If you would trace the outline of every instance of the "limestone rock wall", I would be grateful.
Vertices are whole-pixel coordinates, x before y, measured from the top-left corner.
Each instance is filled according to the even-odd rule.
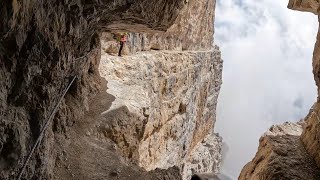
[[[134,32],[130,33],[124,51],[125,56],[121,58],[115,57],[118,52],[118,44],[112,38],[110,32],[102,34],[102,58],[100,68],[100,73],[108,82],[108,92],[117,98],[110,110],[104,113],[110,118],[99,126],[99,132],[114,141],[125,156],[134,160],[141,166],[148,170],[178,166],[184,179],[189,179],[193,173],[218,173],[221,161],[221,138],[213,132],[216,119],[216,106],[221,84],[222,62],[219,49],[213,42],[213,28],[215,0],[201,0],[199,1],[190,1],[181,12],[172,26],[165,33],[140,33]],[[119,29],[114,29],[113,32],[122,31]]]
[[[60,151],[59,146],[68,135],[68,128],[88,110],[88,99],[99,91],[99,75],[98,68],[100,57],[100,47],[99,32],[111,30],[115,26],[130,31],[164,31],[172,25],[189,2],[184,0],[118,0],[88,1],[64,0],[60,1],[52,0],[1,0],[0,5],[0,144],[0,179],[15,179],[21,167],[23,162],[39,134],[41,128],[72,77],[77,75],[77,79],[65,97],[53,123],[44,137],[41,145],[32,158],[24,177],[28,179],[50,179],[57,155],[56,151]]]
[[[159,32],[148,33],[143,36],[147,45],[149,40],[150,43],[149,48],[146,44],[147,49],[155,49],[196,50],[205,49],[209,49],[213,47],[212,42],[213,42],[214,26],[214,22],[215,8],[216,0],[189,0],[187,4],[184,7],[179,13],[173,24],[165,33]],[[121,31],[125,28],[121,28],[121,26],[117,26],[112,29],[112,31]],[[151,9],[155,9],[158,5],[150,3]],[[133,32],[144,32],[139,30]]]
[[[112,111],[107,111],[112,118],[100,124],[95,131],[115,141],[125,156],[134,159],[143,167],[149,170],[159,167],[166,168],[177,164],[186,179],[194,171],[205,172],[218,170],[220,163],[221,138],[214,134],[216,101],[220,89],[222,65],[220,52],[213,42],[213,28],[215,0],[106,0],[100,1],[90,0],[86,1],[68,0],[57,1],[53,0],[5,0],[0,2],[0,146],[0,179],[15,179],[27,155],[40,133],[42,127],[71,79],[77,75],[77,80],[70,88],[61,105],[40,146],[32,157],[24,175],[24,179],[51,179],[55,161],[60,155],[69,130],[89,109],[89,101],[100,89],[99,65],[101,48],[100,39],[101,32],[124,31],[132,32],[128,52],[150,51],[148,55],[134,56],[118,64],[117,68],[104,69],[104,76],[111,78],[108,84],[110,93],[116,97]],[[163,52],[152,53],[155,49]]]
[[[310,180],[316,180],[320,178],[320,172],[313,159],[306,150],[303,144],[300,139],[300,136],[303,130],[302,126],[304,122],[298,123],[286,123],[282,125],[274,125],[260,138],[260,142],[258,151],[253,160],[246,165],[243,169],[239,177],[239,180],[272,180],[276,179],[295,180],[307,179]]]
[[[319,103],[316,103],[311,111],[312,111],[310,115],[306,120],[306,124],[302,134],[301,137],[301,139],[304,144],[306,149],[309,153],[314,159],[318,166],[319,168],[320,166],[320,157],[319,153],[320,147],[319,139],[318,135],[320,130],[319,113]]]
[[[216,0],[200,0],[198,1],[192,0],[184,7],[178,16],[174,23],[165,33],[161,32],[144,33],[138,32],[129,34],[129,40],[125,54],[139,52],[139,51],[160,50],[207,50],[213,48],[214,21],[215,13],[215,8]],[[112,35],[109,33],[103,33],[102,37],[104,45],[102,47],[106,52],[111,53],[117,53],[117,44],[111,42],[112,40]],[[115,28],[111,31],[115,32],[124,31],[120,28]]]
[[[320,77],[320,32],[318,32],[317,39],[315,46],[313,57],[313,71],[317,87],[318,87],[318,96],[317,101],[314,105],[311,110],[312,111],[310,115],[306,119],[306,125],[303,132],[301,136],[301,138],[308,152],[312,155],[316,162],[319,168],[320,166],[320,158],[319,149],[320,151],[319,134],[320,130],[319,117],[320,101],[319,97]]]
[[[108,92],[116,97],[112,107],[105,113],[109,118],[99,126],[100,132],[115,141],[126,156],[135,160],[143,167],[149,170],[157,168],[168,168],[175,165],[179,167],[185,180],[196,172],[218,172],[221,160],[221,138],[213,133],[216,114],[215,110],[221,83],[222,64],[220,57],[220,50],[216,49],[205,51],[157,51],[141,52],[135,55],[121,58],[113,57],[108,55],[102,56],[100,68],[101,75],[108,81]]]
[[[309,12],[311,12],[315,14],[318,14],[320,5],[320,2],[317,0],[289,0],[288,8],[290,9],[302,11]]]

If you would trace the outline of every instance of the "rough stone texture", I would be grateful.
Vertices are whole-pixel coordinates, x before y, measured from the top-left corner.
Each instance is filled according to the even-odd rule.
[[[108,92],[116,98],[111,107],[103,113],[107,118],[98,125],[98,133],[113,140],[122,152],[124,156],[130,158],[141,166],[148,170],[178,166],[184,179],[189,179],[193,173],[218,173],[221,161],[221,138],[213,133],[217,100],[221,84],[222,63],[219,48],[213,44],[213,28],[215,0],[201,0],[199,1],[190,1],[180,13],[172,26],[164,33],[135,32],[129,34],[128,41],[125,45],[123,55],[129,55],[122,58],[115,57],[110,55],[117,55],[119,45],[114,41],[110,32],[102,33],[102,54],[102,60],[100,66],[100,73],[108,82]],[[122,31],[121,26],[113,27],[113,32]]]
[[[141,52],[133,56],[119,58],[108,55],[102,56],[100,67],[100,73],[108,82],[108,92],[116,98],[111,107],[105,114],[110,118],[99,126],[100,132],[113,140],[127,157],[135,159],[139,165],[149,170],[157,168],[167,168],[175,165],[181,168],[183,179],[187,179],[195,172],[217,172],[221,162],[221,138],[212,134],[216,117],[215,110],[221,83],[222,64],[219,50],[216,46],[215,49],[206,51],[157,51]]]
[[[100,54],[100,43],[98,34],[103,31],[111,30],[113,26],[117,26],[121,23],[121,28],[130,31],[137,31],[166,30],[173,24],[186,5],[192,2],[183,0],[122,0],[86,1],[66,0],[62,1],[50,0],[45,1],[39,0],[0,0],[0,7],[0,175],[1,179],[14,179],[17,175],[26,156],[39,134],[40,130],[59,98],[62,91],[67,85],[72,77],[77,74],[78,78],[69,91],[63,101],[53,123],[49,128],[41,145],[32,158],[25,174],[25,179],[50,179],[56,158],[57,145],[64,143],[64,139],[68,134],[68,128],[88,110],[89,98],[98,92],[100,79],[98,69]]]
[[[319,155],[320,147],[319,137],[320,129],[319,115],[320,103],[319,99],[320,89],[319,91],[320,83],[320,30],[318,33],[314,51],[313,56],[313,72],[317,87],[318,87],[318,100],[314,105],[311,110],[311,114],[306,118],[306,126],[303,132],[302,137],[303,143],[305,144],[306,148],[310,154],[314,157],[317,163],[318,167],[320,167],[320,153]]]
[[[289,0],[288,8],[291,9],[300,11],[311,12],[315,14],[319,14],[319,10],[320,4],[319,0]]]
[[[218,173],[222,159],[221,153],[222,143],[222,138],[220,137],[216,134],[209,134],[202,142],[197,144],[197,145],[192,151],[189,156],[186,160],[183,165],[184,175],[187,175],[204,172],[209,173]],[[188,178],[189,180],[189,176],[187,176]]]
[[[115,99],[116,98],[106,92],[106,83],[102,80],[103,90],[91,100],[89,112],[85,114],[85,116],[75,123],[73,127],[68,133],[68,138],[63,145],[61,153],[59,152],[54,171],[54,175],[52,179],[61,180],[89,180],[94,179],[113,180],[128,180],[132,179],[137,180],[180,180],[181,176],[178,168],[174,167],[165,170],[157,169],[154,171],[147,172],[142,168],[122,157],[116,145],[109,139],[105,138],[105,135],[98,130],[101,122],[110,119],[110,114],[104,114],[102,113],[110,108]],[[121,117],[122,109],[120,109],[115,115]]]
[[[232,179],[223,174],[217,174],[209,173],[205,173],[203,174],[194,174],[191,179],[192,180],[232,180]]]
[[[253,160],[246,165],[243,169],[239,177],[239,180],[273,180],[277,179],[282,180],[303,180],[301,179],[315,180],[320,179],[320,169],[316,166],[315,162],[305,149],[300,139],[300,135],[302,131],[301,123],[286,123],[283,125],[275,125],[270,128],[268,132],[263,135],[260,139],[260,143],[258,151],[256,155]]]
[[[189,0],[187,5],[181,10],[177,18],[172,26],[164,33],[153,33],[139,34],[144,36],[144,40],[146,49],[159,49],[192,50],[204,50],[213,48],[212,42],[213,42],[215,6],[216,2],[215,0]],[[122,31],[121,26],[118,26],[113,29],[113,31]],[[156,5],[152,5],[152,7],[157,7]]]
[[[174,25],[169,28],[166,33],[162,34],[155,34],[150,38],[150,41],[156,42],[154,48],[162,49],[161,45],[166,44],[181,42],[181,46],[182,50],[195,50],[210,49],[212,48],[214,29],[213,29],[215,9],[216,0],[200,0],[198,1],[191,1],[187,5],[181,12],[174,24]],[[176,45],[173,45],[172,48],[176,48]]]
[[[60,107],[40,146],[33,156],[24,175],[24,179],[53,179],[53,173],[58,161],[62,157],[61,152],[81,152],[85,161],[77,161],[77,156],[68,154],[79,171],[76,178],[62,170],[61,179],[80,179],[84,177],[88,179],[102,179],[106,177],[104,158],[95,163],[93,155],[107,153],[100,149],[108,148],[108,144],[100,144],[104,136],[112,139],[118,146],[125,157],[135,159],[140,165],[148,170],[171,167],[177,164],[186,179],[192,171],[217,171],[220,163],[221,138],[216,136],[213,132],[215,117],[216,100],[220,89],[222,64],[218,48],[213,45],[213,27],[215,0],[89,0],[85,1],[75,0],[1,0],[0,5],[0,150],[0,179],[15,179],[24,160],[38,136],[42,127],[59,99],[63,90],[68,84],[73,76],[77,75],[77,79],[64,98]],[[118,64],[118,69],[105,69],[106,73],[117,79],[109,81],[110,91],[116,98],[110,109],[105,112],[108,116],[98,120],[96,125],[89,133],[97,134],[97,139],[83,138],[84,132],[77,134],[75,128],[82,125],[82,116],[90,114],[89,100],[100,91],[100,81],[98,68],[101,50],[99,36],[104,31],[122,31],[137,32],[132,34],[130,43],[139,41],[140,45],[132,45],[128,53],[141,50],[179,50],[132,57]],[[173,169],[163,176],[154,178],[169,179],[179,177]],[[151,175],[140,169],[135,176]],[[198,167],[194,167],[194,162],[201,161]],[[126,169],[130,171],[137,166],[133,166]],[[119,157],[114,153],[113,161]],[[123,105],[124,100],[131,105]],[[85,173],[93,172],[93,176]],[[176,175],[171,176],[170,172]]]
[[[314,51],[313,54],[313,72],[317,87],[318,87],[318,99],[310,111],[310,115],[306,118],[306,125],[303,132],[301,137],[304,144],[309,153],[312,155],[316,162],[319,168],[320,166],[320,153],[319,155],[320,147],[320,139],[319,135],[320,131],[320,123],[319,119],[320,101],[319,97],[320,91],[319,86],[320,88],[320,27],[318,33]]]
[[[306,119],[306,125],[303,132],[301,136],[301,138],[306,148],[311,155],[312,155],[316,162],[319,168],[320,166],[320,157],[319,153],[320,151],[320,147],[319,136],[320,130],[319,107],[319,103],[316,103],[313,107],[310,114]]]

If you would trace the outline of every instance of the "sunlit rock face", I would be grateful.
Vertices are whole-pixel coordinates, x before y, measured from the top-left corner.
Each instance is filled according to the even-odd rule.
[[[102,58],[100,68],[101,75],[107,79],[108,83],[108,92],[116,97],[112,107],[107,113],[112,113],[126,107],[131,113],[135,114],[134,119],[132,116],[125,118],[119,118],[108,120],[102,124],[100,128],[112,139],[116,142],[125,155],[138,161],[139,165],[149,170],[157,168],[167,168],[176,165],[180,167],[183,174],[190,176],[193,172],[207,172],[218,171],[221,159],[221,138],[213,133],[213,129],[215,121],[215,112],[218,95],[221,83],[221,69],[220,52],[216,49],[202,52],[184,52],[166,51],[143,53],[133,56],[121,58],[122,59],[107,56]]]
[[[315,162],[308,153],[300,139],[300,136],[303,130],[302,127],[304,124],[304,122],[297,123],[287,123],[280,125],[274,125],[260,138],[260,142],[258,151],[253,160],[246,165],[243,169],[239,177],[240,180],[262,180],[269,179],[267,180],[280,179],[294,179],[292,180],[306,179],[315,180],[320,178],[320,172]]]
[[[313,180],[320,179],[320,157],[319,153],[320,149],[320,143],[319,135],[320,131],[319,114],[319,98],[315,104],[314,104],[306,118],[300,123],[289,123],[282,125],[272,127],[269,132],[264,135],[260,140],[260,145],[257,153],[253,160],[244,167],[240,175],[239,179],[298,179],[309,179]],[[289,3],[288,8],[301,11],[310,12],[318,15],[319,2],[315,0],[290,0]],[[313,55],[313,72],[316,84],[318,88],[318,95],[319,97],[320,76],[320,37],[318,32],[318,34]]]
[[[118,52],[118,45],[112,38],[112,33],[102,33],[102,57],[99,69],[101,74],[108,82],[108,92],[116,98],[111,109],[105,112],[107,116],[116,112],[131,112],[125,118],[114,117],[100,124],[101,133],[112,139],[118,146],[124,155],[134,160],[142,167],[148,170],[178,166],[184,179],[189,179],[193,173],[218,173],[221,162],[221,138],[213,131],[216,118],[216,110],[217,100],[221,85],[222,63],[220,51],[213,41],[213,28],[215,0],[201,0],[199,1],[190,1],[181,12],[175,22],[166,32],[146,33],[130,33],[124,51],[124,57],[120,58],[116,57]]]

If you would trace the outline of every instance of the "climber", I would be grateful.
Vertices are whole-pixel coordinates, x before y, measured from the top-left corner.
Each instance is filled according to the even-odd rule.
[[[119,51],[118,56],[122,56],[121,53],[125,43],[126,43],[127,39],[127,33],[123,33],[122,35],[121,33],[120,40],[120,47]]]

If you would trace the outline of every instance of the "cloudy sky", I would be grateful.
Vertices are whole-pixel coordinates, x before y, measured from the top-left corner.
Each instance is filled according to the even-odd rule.
[[[216,10],[215,41],[220,47],[224,61],[223,83],[219,99],[216,129],[224,139],[229,148],[228,152],[223,164],[223,172],[237,178],[243,166],[254,157],[257,150],[259,137],[273,124],[299,120],[305,116],[316,99],[316,89],[312,73],[312,53],[318,27],[317,17],[313,14],[294,11],[286,9],[288,0],[218,0]]]

